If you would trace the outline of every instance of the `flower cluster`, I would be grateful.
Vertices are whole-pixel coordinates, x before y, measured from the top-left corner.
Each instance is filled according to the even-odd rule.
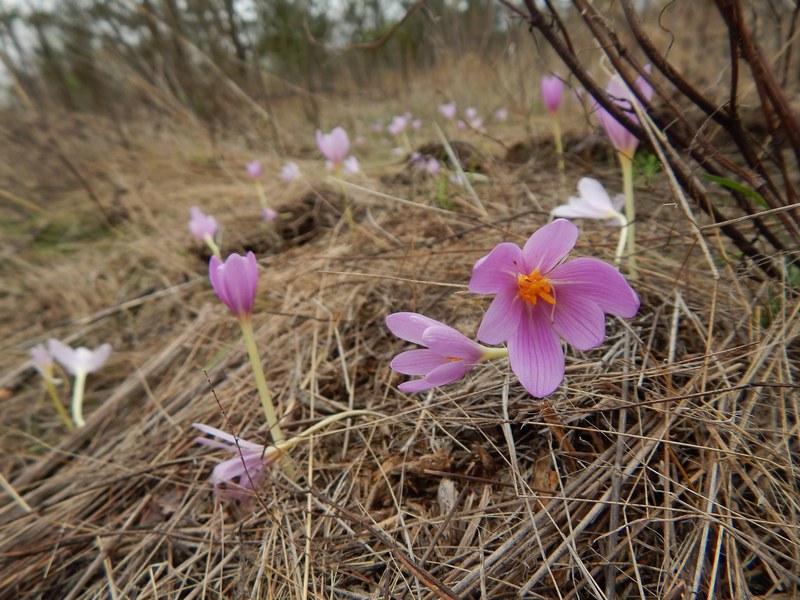
[[[605,337],[605,313],[627,318],[634,317],[640,307],[637,295],[616,268],[595,258],[565,259],[577,242],[578,228],[566,219],[557,219],[534,233],[522,248],[512,243],[501,243],[475,264],[469,286],[471,293],[495,295],[476,333],[478,341],[493,345],[505,343],[511,369],[527,391],[538,398],[553,392],[563,380],[565,363],[561,339],[580,350],[589,350],[602,344]],[[426,317],[409,313],[397,313],[387,317],[387,326],[397,337],[425,346],[425,350],[412,350],[398,355],[390,365],[398,372],[409,375],[423,375],[422,379],[401,384],[402,391],[419,391],[452,382],[462,377],[478,362],[505,355],[502,349],[481,346],[449,327]]]

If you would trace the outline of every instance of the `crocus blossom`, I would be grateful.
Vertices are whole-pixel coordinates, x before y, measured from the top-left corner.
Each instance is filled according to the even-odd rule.
[[[476,120],[478,117],[478,110],[473,107],[468,107],[467,109],[466,107],[464,114],[467,120],[471,122]]]
[[[616,267],[594,258],[579,258],[563,261],[577,240],[578,228],[566,219],[558,219],[534,232],[522,249],[512,243],[501,243],[475,264],[469,286],[470,292],[496,295],[483,318],[477,336],[480,341],[490,344],[507,343],[510,365],[514,373],[528,392],[537,397],[543,397],[553,392],[563,380],[565,368],[564,355],[560,340],[564,340],[579,350],[589,350],[602,344],[605,336],[605,313],[630,318],[638,312],[639,298]]]
[[[495,115],[494,115],[496,120],[502,122],[507,120],[508,116],[508,109],[502,107],[496,110]]]
[[[558,206],[551,211],[551,215],[556,217],[602,219],[613,220],[619,222],[624,201],[624,197],[619,194],[612,199],[601,183],[595,179],[584,177],[579,180],[578,185],[579,197],[569,196],[567,204]]]
[[[552,114],[558,113],[559,108],[562,100],[564,85],[563,81],[559,77],[552,75],[543,75],[540,81],[540,88],[543,99],[548,111]]]
[[[224,495],[237,500],[244,500],[249,497],[257,484],[263,477],[265,467],[276,458],[278,451],[273,448],[269,450],[263,445],[247,441],[221,430],[201,423],[194,423],[192,426],[210,437],[198,437],[195,441],[199,444],[221,449],[235,454],[235,456],[221,462],[215,466],[209,479],[213,486],[215,495],[221,495],[221,484],[225,484]]]
[[[422,378],[402,383],[398,386],[401,391],[410,393],[422,391],[447,384],[464,377],[478,362],[493,357],[497,349],[486,348],[468,338],[454,329],[440,322],[420,314],[408,312],[400,312],[387,316],[386,323],[391,332],[401,339],[424,346],[426,348],[402,352],[391,361],[390,368],[405,375],[422,376]]]
[[[387,128],[388,133],[394,136],[400,135],[404,131],[408,125],[408,119],[404,116],[394,116],[391,122]]]
[[[269,207],[265,207],[261,209],[261,217],[263,221],[270,223],[277,221],[279,215],[275,210]]]
[[[213,238],[216,234],[218,227],[216,219],[212,216],[204,214],[198,207],[192,206],[190,209],[190,219],[188,225],[191,234],[200,241],[204,241],[208,238]]]
[[[247,318],[251,315],[257,291],[258,277],[258,266],[253,252],[249,251],[246,256],[235,254],[230,255],[223,263],[217,256],[212,256],[209,262],[209,278],[214,289],[219,297],[237,318]]]
[[[30,349],[30,355],[34,368],[47,380],[51,380],[52,378],[54,362],[51,355],[43,344],[38,344]]]
[[[360,166],[358,161],[355,156],[350,156],[344,160],[342,166],[342,170],[343,174],[352,176],[360,173]]]
[[[638,144],[639,140],[598,103],[596,103],[596,111],[602,127],[616,150],[632,160]],[[615,75],[609,81],[606,92],[619,107],[626,111],[626,115],[635,123],[638,123],[638,118],[632,109],[632,103],[637,101],[626,85],[619,76]],[[648,102],[653,96],[653,89],[641,75],[636,82],[636,86]]]
[[[301,177],[301,172],[299,166],[294,162],[291,161],[284,164],[281,169],[280,173],[280,177],[283,181],[288,182],[295,181]]]
[[[451,120],[455,119],[457,112],[457,107],[456,102],[453,101],[439,105],[438,110],[441,115],[447,120]]]
[[[47,349],[51,356],[62,365],[68,373],[75,376],[81,373],[86,374],[96,371],[102,367],[109,358],[112,348],[110,344],[106,343],[101,345],[94,350],[90,350],[85,347],[73,348],[56,339],[51,338],[47,343]]]
[[[340,167],[345,159],[348,155],[350,145],[348,136],[345,130],[341,127],[336,127],[329,134],[324,134],[319,130],[316,131],[316,140],[319,150],[332,165],[336,168]]]
[[[253,160],[246,165],[246,170],[248,174],[251,178],[256,179],[260,178],[262,173],[262,169],[261,164],[259,160]]]

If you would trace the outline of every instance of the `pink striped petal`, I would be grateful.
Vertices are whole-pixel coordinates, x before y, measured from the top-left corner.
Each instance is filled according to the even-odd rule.
[[[578,350],[589,350],[602,344],[605,336],[605,315],[597,303],[585,297],[571,293],[558,295],[552,326],[558,335]]]
[[[516,286],[516,275],[524,270],[522,252],[516,244],[506,242],[497,245],[490,253],[482,258],[475,264],[469,286],[469,291],[480,294],[495,294],[511,286]]]
[[[523,253],[525,265],[524,272],[528,274],[538,268],[541,274],[545,274],[555,267],[572,249],[577,241],[578,227],[566,219],[559,218],[537,230],[526,243],[523,249]]]
[[[394,335],[404,340],[421,345],[425,345],[422,338],[424,331],[430,327],[435,326],[448,327],[440,322],[420,314],[411,312],[399,312],[388,315],[385,320],[387,326]]]
[[[577,296],[596,302],[603,311],[620,317],[631,318],[637,314],[640,303],[639,298],[620,272],[614,266],[594,258],[582,257],[565,262],[554,269],[549,278],[556,292],[557,303],[564,297]]]
[[[532,310],[528,321],[521,326],[508,341],[509,361],[513,371],[525,389],[535,397],[543,397],[549,395],[559,386],[564,376],[564,354],[558,337],[548,321],[544,310]]]
[[[390,366],[393,370],[406,375],[425,375],[437,367],[448,362],[446,358],[431,350],[425,349],[417,349],[403,352],[398,355],[391,361]]]
[[[423,341],[426,346],[441,356],[465,359],[472,362],[477,362],[482,357],[483,353],[479,345],[451,327],[445,326],[435,326],[426,329],[423,335]]]
[[[507,288],[502,290],[497,294],[487,310],[481,323],[476,337],[481,341],[488,344],[499,344],[509,339],[518,328],[525,311],[526,303],[517,296],[516,283],[513,288]]]

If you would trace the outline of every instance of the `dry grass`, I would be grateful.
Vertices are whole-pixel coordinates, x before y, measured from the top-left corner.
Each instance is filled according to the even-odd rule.
[[[256,221],[256,197],[241,168],[252,156],[236,141],[214,147],[182,123],[128,131],[129,149],[106,124],[63,120],[52,134],[106,208],[104,217],[34,125],[3,131],[3,158],[16,157],[12,188],[47,207],[43,217],[8,211],[0,268],[0,325],[2,332],[4,492],[0,514],[0,596],[11,598],[389,598],[603,598],[703,598],[796,597],[800,588],[800,532],[798,528],[798,296],[738,261],[712,226],[702,231],[714,260],[708,263],[687,216],[674,204],[664,175],[638,188],[641,311],[632,321],[609,320],[607,343],[591,353],[568,351],[566,383],[545,401],[530,398],[500,363],[475,370],[468,380],[428,394],[403,396],[387,363],[405,345],[387,332],[382,321],[390,311],[416,310],[474,333],[487,300],[465,293],[473,262],[499,241],[520,241],[547,221],[547,211],[566,197],[549,161],[518,167],[490,162],[490,183],[476,187],[489,216],[481,217],[465,194],[447,211],[433,205],[429,184],[393,177],[402,167],[362,161],[371,178],[358,184],[389,197],[350,187],[359,228],[351,232],[338,214],[338,194],[323,181],[270,188],[269,198],[295,212],[298,228],[277,234]],[[249,506],[214,500],[207,478],[218,456],[195,444],[191,423],[203,422],[263,443],[262,418],[238,329],[207,283],[205,262],[184,228],[189,205],[198,204],[221,219],[226,251],[257,248],[263,273],[254,322],[267,373],[289,433],[351,405],[387,415],[335,426],[292,453],[302,474],[295,483],[273,470]],[[71,436],[61,427],[27,362],[27,347],[52,336],[90,346],[109,340],[115,348],[109,365],[89,380],[86,427]],[[585,222],[576,253],[611,259],[617,239],[604,224]],[[595,165],[593,173],[618,188],[614,166]],[[267,159],[266,172],[277,172],[280,161]],[[567,180],[588,174],[583,164]],[[472,140],[495,152],[492,141]],[[317,160],[300,163],[308,173]]]

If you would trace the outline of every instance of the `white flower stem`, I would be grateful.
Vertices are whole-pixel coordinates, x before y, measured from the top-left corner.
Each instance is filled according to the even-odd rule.
[[[508,357],[508,352],[507,348],[503,347],[498,347],[496,348],[481,346],[483,353],[482,360],[492,360],[504,358]]]
[[[632,158],[618,151],[619,159],[623,176],[623,180],[625,203],[625,215],[627,219],[627,241],[628,257],[629,275],[634,278],[638,276],[636,256],[635,229],[635,210],[633,186],[633,181]]]
[[[273,442],[277,445],[281,444],[285,439],[279,425],[272,398],[268,388],[255,341],[251,319],[247,316],[239,319],[247,352],[253,370],[257,388],[262,406]]]
[[[221,251],[219,247],[211,235],[206,234],[203,239],[214,255],[218,257],[222,261]]]
[[[82,410],[83,399],[87,374],[87,372],[83,370],[76,371],[73,387],[71,410],[72,419],[76,427],[79,428],[85,425]]]
[[[373,416],[381,418],[386,418],[382,413],[366,410],[355,409],[345,411],[331,415],[306,429],[290,439],[280,443],[276,443],[274,447],[281,452],[286,452],[304,440],[309,438],[315,433],[338,421],[355,417],[364,416]]]
[[[69,416],[60,399],[55,386],[52,376],[44,376],[43,379],[48,394],[61,420],[70,432],[75,431],[75,426]]]
[[[562,185],[566,184],[565,171],[565,166],[561,131],[557,113],[551,113],[551,121],[558,162],[558,166],[560,178]]]
[[[616,212],[615,217],[620,222],[620,228],[619,239],[615,254],[615,264],[619,266],[624,253],[628,235],[628,221],[624,214]]]

